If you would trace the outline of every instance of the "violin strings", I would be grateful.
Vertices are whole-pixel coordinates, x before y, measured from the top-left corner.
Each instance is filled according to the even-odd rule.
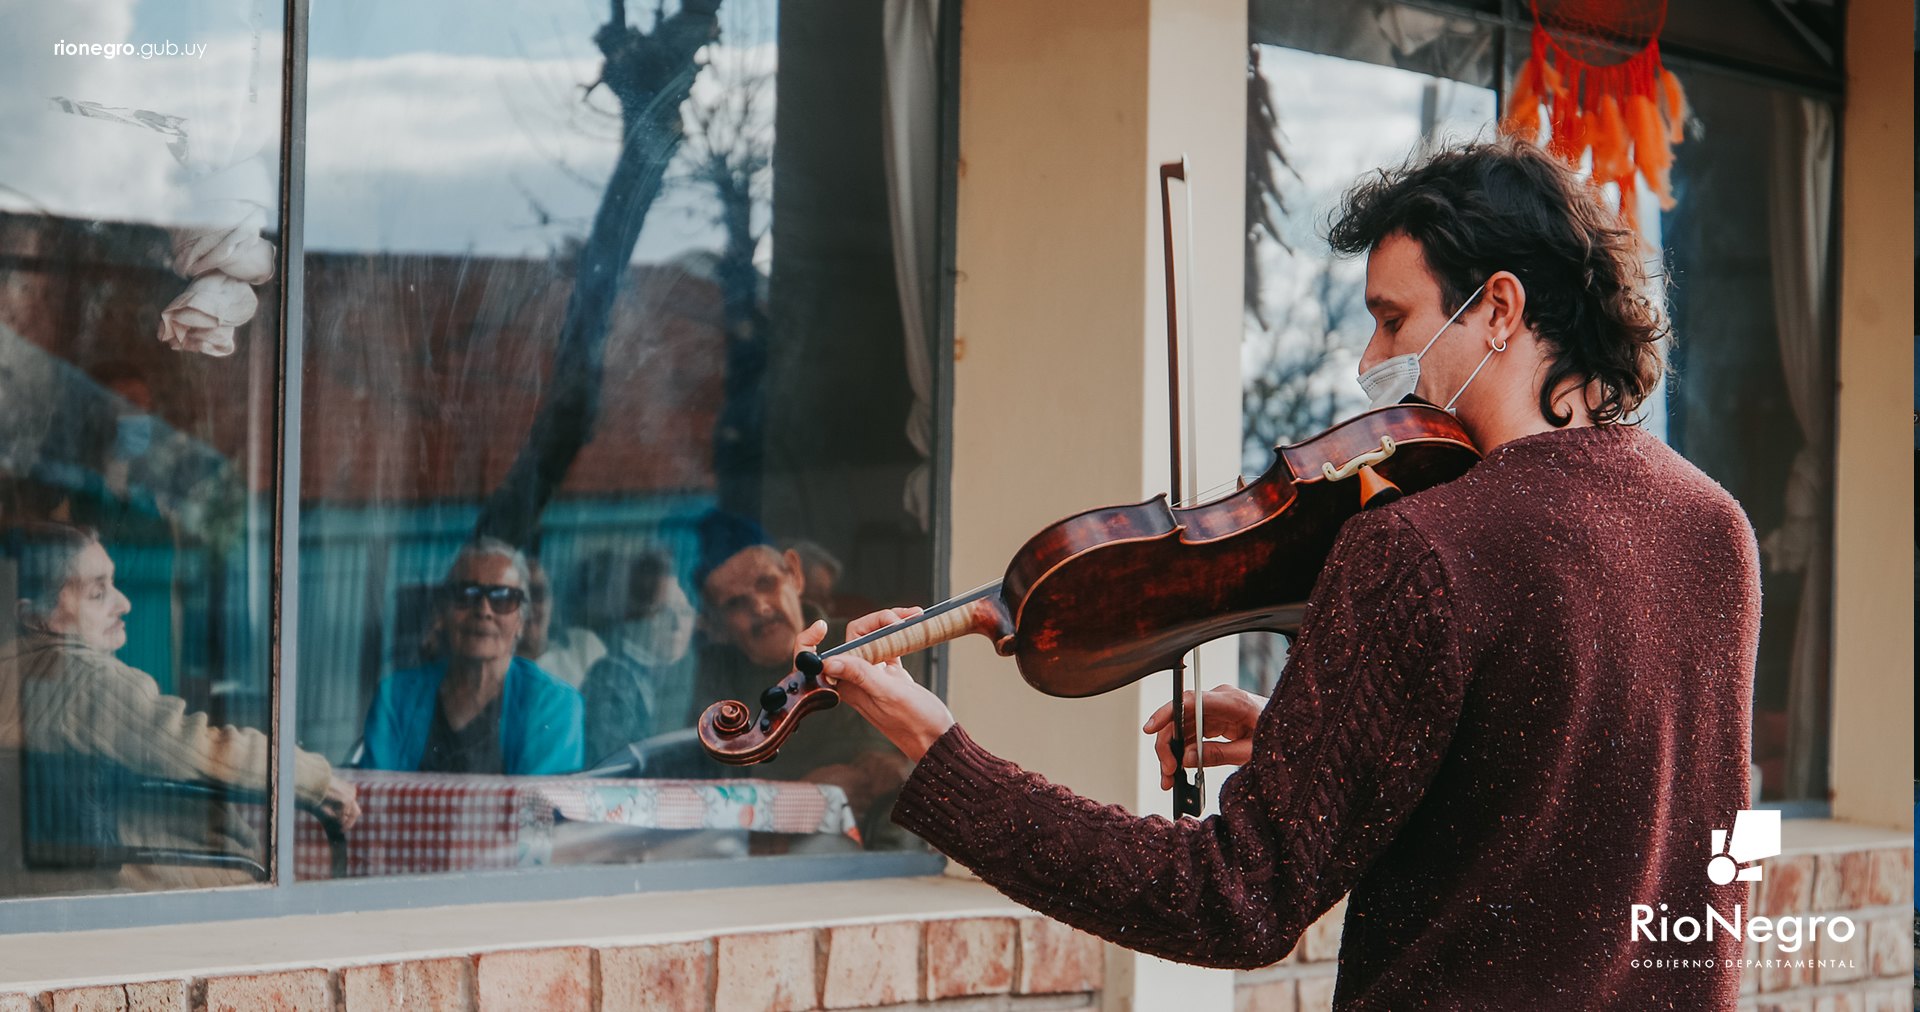
[[[1210,501],[1216,494],[1235,486],[1243,486],[1251,483],[1256,479],[1246,476],[1237,476],[1190,497],[1173,503],[1174,508],[1187,508],[1195,504]]]

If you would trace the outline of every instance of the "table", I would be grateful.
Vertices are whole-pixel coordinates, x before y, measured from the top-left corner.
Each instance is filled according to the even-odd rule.
[[[361,877],[536,866],[552,863],[555,823],[584,822],[668,830],[720,829],[789,834],[829,834],[859,839],[843,789],[833,785],[751,779],[719,780],[620,780],[340,770],[335,774],[355,784],[363,817],[348,834],[348,877]],[[302,813],[296,823],[296,877],[303,881],[329,878],[329,851],[317,821]]]

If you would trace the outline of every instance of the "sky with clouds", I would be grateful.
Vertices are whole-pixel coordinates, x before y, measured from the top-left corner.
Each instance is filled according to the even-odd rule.
[[[539,255],[586,231],[619,145],[617,105],[604,88],[589,91],[601,64],[591,36],[608,15],[606,0],[483,0],[388,3],[371,0],[314,0],[309,51],[306,221],[309,249]],[[174,224],[189,216],[197,181],[244,162],[259,170],[240,175],[273,181],[278,173],[281,28],[277,3],[162,0],[0,0],[10,35],[0,43],[0,126],[13,141],[0,150],[0,209],[49,211],[73,217]],[[704,51],[695,95],[709,97],[733,80],[773,70],[776,0],[730,0],[722,7],[722,40]],[[670,186],[650,215],[635,260],[654,261],[720,245],[711,198],[695,185]],[[67,56],[53,51],[60,41],[205,46],[197,58]],[[110,111],[105,118],[60,111],[49,101],[57,96]],[[640,1],[629,5],[629,21],[649,27],[655,7]],[[187,136],[185,163],[168,146],[179,132]],[[250,197],[274,203],[273,187],[250,186]],[[170,132],[138,124],[142,119],[178,125]]]

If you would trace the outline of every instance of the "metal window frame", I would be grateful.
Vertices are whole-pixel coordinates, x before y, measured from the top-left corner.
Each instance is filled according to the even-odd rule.
[[[274,798],[269,817],[270,883],[230,888],[99,895],[0,899],[0,936],[382,910],[932,875],[943,872],[947,859],[935,853],[882,852],[825,856],[783,856],[533,869],[510,869],[296,883],[293,823],[298,631],[302,378],[304,355],[304,202],[309,0],[285,0],[282,70],[280,333],[277,351],[275,444],[278,480],[274,495],[276,534],[271,552],[270,775]],[[956,221],[960,0],[942,3],[938,40],[941,89],[938,330],[935,340],[936,420],[933,470],[934,593],[944,597],[950,577],[952,441],[954,225]],[[935,691],[947,694],[944,647],[933,657]]]

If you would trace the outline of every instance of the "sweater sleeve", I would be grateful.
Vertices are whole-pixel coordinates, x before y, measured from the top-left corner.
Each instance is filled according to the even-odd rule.
[[[1386,509],[1361,515],[1345,525],[1314,591],[1282,681],[1256,726],[1252,760],[1223,783],[1219,814],[1201,821],[1135,817],[1120,806],[1101,806],[984,751],[957,725],[933,745],[901,793],[894,819],[1019,903],[1125,947],[1182,962],[1247,969],[1268,965],[1286,956],[1304,929],[1352,888],[1417,804],[1444,756],[1459,717],[1467,681],[1452,643],[1446,582],[1435,553],[1405,521]]]
[[[42,708],[36,716],[38,747],[104,756],[135,772],[179,780],[201,780],[258,790],[265,790],[271,739],[257,729],[210,725],[207,714],[187,711],[185,700],[162,693],[152,676],[111,658],[70,650],[58,654],[69,674],[60,703]],[[324,757],[297,751],[294,774],[297,795],[304,801],[318,801],[323,795],[332,771]]]

